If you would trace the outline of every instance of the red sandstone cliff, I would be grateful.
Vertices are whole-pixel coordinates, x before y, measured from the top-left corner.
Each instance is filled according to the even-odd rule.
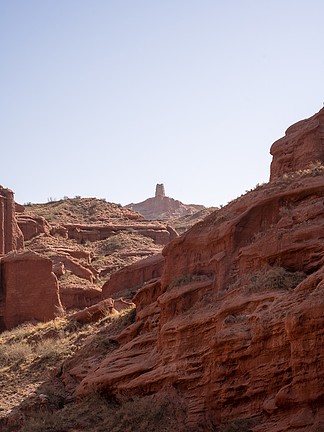
[[[132,289],[143,283],[133,299],[136,305],[136,321],[122,332],[109,337],[109,348],[100,351],[100,357],[87,347],[68,360],[57,373],[68,392],[73,391],[74,397],[84,397],[97,390],[117,406],[148,395],[165,396],[180,403],[182,416],[175,427],[176,414],[168,431],[267,432],[320,432],[324,430],[324,171],[322,155],[321,112],[289,129],[286,136],[272,147],[271,183],[259,187],[214,213],[168,244],[163,250],[164,262],[158,256],[128,267],[115,274],[107,285],[107,293],[125,286]],[[44,292],[56,293],[50,266],[47,260],[41,271],[26,264],[23,253],[20,258],[4,257],[2,277],[20,290],[15,269],[20,259],[31,284],[24,292],[27,299],[33,285],[40,284]],[[77,315],[76,319],[85,322],[102,313],[102,306],[115,309],[109,299]],[[15,316],[12,306],[10,317]]]
[[[57,279],[52,272],[52,261],[32,252],[21,252],[7,255],[0,260],[0,274],[1,278],[0,283],[0,295],[3,302],[3,311],[0,317],[0,330],[10,329],[26,321],[47,321],[62,313],[62,308],[59,293]]]
[[[312,130],[314,118],[294,125],[293,131],[279,145],[288,152],[297,144],[303,148],[290,152],[292,160],[281,163],[281,153],[272,147],[273,159],[270,183],[258,188],[211,215],[164,248],[165,264],[161,279],[143,286],[133,299],[137,307],[136,322],[117,338],[119,347],[94,366],[78,375],[71,370],[65,370],[66,378],[72,374],[76,384],[75,395],[82,396],[96,390],[122,401],[127,396],[176,392],[186,410],[186,423],[173,430],[227,430],[222,428],[241,423],[247,430],[257,432],[316,432],[324,430],[324,170],[321,164],[308,168],[309,162],[319,159],[323,143],[316,145],[317,135],[309,135],[307,139],[295,139],[307,130]],[[310,154],[313,148],[319,150],[314,158]],[[290,174],[282,177],[287,166]],[[96,361],[88,358],[85,363]]]

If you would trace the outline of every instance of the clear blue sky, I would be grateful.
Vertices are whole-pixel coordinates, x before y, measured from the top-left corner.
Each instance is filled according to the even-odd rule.
[[[284,135],[286,128],[296,121],[310,116],[322,107],[324,99],[324,2],[319,0],[0,0],[0,184],[14,190],[17,202],[43,202],[68,196],[96,197],[123,204],[141,201],[155,194],[155,183],[164,183],[167,195],[185,202],[214,206],[226,203],[257,184],[268,180],[270,160],[269,149],[273,141]]]

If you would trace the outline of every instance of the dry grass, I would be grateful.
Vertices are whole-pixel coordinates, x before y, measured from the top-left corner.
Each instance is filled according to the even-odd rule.
[[[246,418],[248,419],[239,419],[231,421],[230,423],[225,426],[221,427],[221,432],[248,432],[252,430],[252,426],[256,425],[254,420]]]
[[[134,309],[124,310],[120,315],[107,316],[97,323],[83,325],[62,318],[58,318],[52,321],[35,325],[28,324],[0,334],[0,431],[3,424],[3,420],[9,412],[28,401],[33,393],[49,393],[51,402],[63,398],[63,395],[56,394],[56,389],[51,380],[61,368],[64,362],[76,355],[76,362],[97,354],[102,355],[116,348],[118,344],[111,342],[111,336],[117,334],[134,321]],[[44,390],[44,382],[48,382],[47,389]],[[51,403],[51,408],[55,408],[57,404]]]
[[[17,421],[6,425],[8,432],[79,432],[83,431],[100,432],[122,432],[132,431],[161,432],[171,430],[184,431],[178,424],[184,424],[185,410],[180,400],[161,395],[115,399],[109,394],[91,394],[86,398],[69,403],[65,402],[68,395],[64,386],[56,374],[47,372],[59,370],[63,359],[65,364],[79,364],[86,359],[95,356],[100,359],[119,346],[113,338],[135,321],[135,309],[124,310],[119,316],[105,316],[101,321],[95,324],[83,326],[73,322],[60,319],[37,326],[23,326],[1,335],[4,345],[29,346],[30,350],[21,357],[15,364],[7,365],[7,379],[12,368],[11,384],[8,379],[9,388],[15,381],[16,388],[11,390],[18,394],[22,392],[22,388],[30,386],[26,376],[33,374],[35,381],[35,386],[31,388],[34,393],[29,397],[25,392],[23,400],[14,400],[20,408],[16,415]],[[41,394],[46,395],[46,404],[34,403]]]
[[[304,169],[289,173],[286,173],[281,177],[285,180],[290,180],[295,179],[301,177],[309,176],[313,176],[324,175],[324,166],[320,161],[316,161],[311,163],[306,167]]]
[[[302,272],[293,272],[289,271],[282,267],[278,266],[274,267],[267,266],[255,273],[248,276],[246,288],[248,292],[259,292],[275,290],[290,290],[294,289],[297,285],[305,279],[306,275]]]
[[[31,346],[27,343],[23,341],[14,342],[4,345],[0,345],[0,368],[2,368],[13,363],[19,362],[23,361],[32,356],[32,350]]]
[[[75,404],[65,406],[59,413],[47,411],[48,412],[40,412],[35,416],[29,419],[22,428],[20,432],[60,432],[64,431],[121,432],[141,431],[152,432],[159,432],[171,430],[184,431],[184,427],[179,426],[179,417],[184,419],[185,411],[181,402],[172,400],[166,397],[144,396],[146,397],[134,397],[130,399],[118,402],[110,400],[98,394],[93,394]]]
[[[128,232],[121,232],[104,240],[96,242],[95,249],[94,251],[96,255],[105,255],[112,254],[119,251],[124,250],[139,250],[152,247],[156,247],[155,246],[153,239],[143,236],[139,234]]]
[[[30,324],[22,325],[10,331],[6,331],[0,334],[0,368],[15,363],[29,363],[34,361],[35,359],[40,360],[51,359],[55,360],[64,358],[71,353],[71,337],[66,333],[65,329],[68,324],[67,320],[58,318],[52,321],[35,325]]]
[[[68,198],[41,204],[31,204],[27,206],[26,213],[33,215],[43,216],[48,222],[61,224],[64,223],[83,223],[87,224],[96,223],[106,223],[116,218],[125,219],[128,215],[133,214],[136,218],[136,213],[117,204],[107,202],[103,199],[74,197],[76,198]]]

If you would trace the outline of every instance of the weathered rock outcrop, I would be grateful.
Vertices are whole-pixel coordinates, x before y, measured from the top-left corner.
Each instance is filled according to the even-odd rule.
[[[92,198],[76,198],[49,202],[45,204],[32,204],[15,208],[20,212],[17,216],[21,224],[26,239],[30,239],[27,248],[51,259],[53,263],[53,270],[59,281],[62,304],[67,310],[88,307],[101,300],[101,291],[95,283],[99,278],[103,282],[114,272],[127,265],[154,254],[161,252],[163,246],[178,236],[177,232],[166,223],[158,221],[150,222],[145,220],[140,214],[116,204]]]
[[[165,190],[163,184],[156,184],[156,190],[155,197],[149,198],[142,202],[138,203],[133,203],[126,206],[126,207],[138,212],[142,215],[148,220],[154,220],[158,219],[162,220],[169,219],[173,217],[180,217],[186,215],[193,214],[198,211],[204,209],[204,205],[187,204],[183,204],[181,201],[165,196]]]
[[[187,430],[217,430],[239,424],[254,432],[317,432],[324,429],[324,184],[324,166],[318,167],[281,178],[276,173],[271,183],[259,187],[214,213],[166,246],[163,251],[165,263],[161,279],[145,284],[134,297],[137,310],[136,322],[120,335],[117,342],[121,345],[97,364],[87,376],[83,376],[74,394],[81,396],[95,390],[118,397],[159,393],[171,388],[183,398],[187,411]],[[300,169],[301,165],[292,161],[289,167]]]
[[[284,137],[275,142],[272,146],[270,152],[273,156],[270,179],[272,180],[283,175],[283,174],[305,169],[308,166],[317,162],[324,163],[324,108],[308,119],[300,121],[288,128]]]
[[[10,329],[26,321],[47,321],[52,319],[61,313],[62,308],[59,296],[57,279],[52,272],[52,264],[51,260],[29,251],[24,252],[8,254],[0,260],[0,265],[1,269],[0,276],[0,285],[1,289],[0,296],[2,300],[2,317],[0,317],[2,329]]]
[[[127,223],[119,224],[95,225],[67,224],[63,227],[67,230],[67,237],[75,240],[82,244],[87,242],[92,242],[104,240],[114,235],[119,232],[131,232],[151,238],[157,243],[155,244],[164,245],[178,236],[175,230],[169,226],[158,222],[154,223],[147,223],[139,221],[135,223]]]
[[[94,305],[79,311],[73,314],[69,318],[70,320],[78,322],[84,324],[98,321],[99,320],[108,315],[118,314],[118,311],[114,307],[114,303],[113,299],[106,299],[99,302]]]
[[[99,302],[94,305],[79,311],[71,315],[70,315],[69,319],[84,324],[98,321],[99,320],[110,315],[117,315],[121,311],[135,306],[132,302],[128,302],[120,298],[115,300],[111,298],[109,298]]]
[[[48,222],[43,217],[39,216],[33,216],[25,215],[22,213],[16,213],[17,221],[19,227],[22,232],[25,242],[40,234],[50,235],[51,228]]]
[[[14,194],[10,189],[6,189],[0,186],[0,255],[2,255],[12,251],[17,250],[23,247],[23,237],[21,232],[17,224],[15,216],[15,209]]]
[[[59,292],[62,305],[66,311],[86,308],[91,306],[99,302],[102,298],[102,292],[101,288],[91,285],[86,285],[78,284],[80,285],[70,284],[61,284],[59,288]]]
[[[88,268],[87,268],[75,259],[72,258],[67,255],[59,254],[61,255],[52,255],[50,258],[52,261],[54,265],[61,264],[63,264],[64,268],[64,270],[68,270],[69,271],[73,274],[82,279],[89,280],[87,281],[92,282],[95,280],[96,276],[93,271],[92,271]]]
[[[127,266],[116,272],[112,273],[108,281],[103,285],[102,290],[103,298],[108,298],[114,296],[119,293],[123,293],[124,296],[132,295],[145,283],[153,279],[158,278],[161,276],[164,264],[164,258],[161,254],[157,254],[142,260],[138,261],[131,265]]]

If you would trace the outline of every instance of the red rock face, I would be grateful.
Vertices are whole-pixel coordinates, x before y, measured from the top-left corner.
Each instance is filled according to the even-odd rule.
[[[59,291],[61,302],[64,308],[68,311],[72,309],[82,309],[93,305],[99,302],[102,298],[102,293],[101,289],[94,286],[88,285],[90,286],[82,285],[76,286],[60,286]]]
[[[129,297],[129,292],[136,292],[144,283],[161,276],[164,264],[164,258],[160,253],[152,256],[125,267],[111,275],[109,280],[102,286],[102,294],[103,298],[108,298],[117,294],[123,293],[124,296]]]
[[[15,205],[13,192],[0,186],[0,255],[5,254],[12,251],[17,250],[23,247],[23,237],[21,232],[17,224],[15,217]]]
[[[135,223],[131,223],[127,222],[123,224],[119,224],[93,225],[67,224],[63,227],[67,230],[67,237],[76,240],[81,244],[89,241],[91,242],[103,240],[109,238],[117,232],[128,232],[130,231],[153,239],[157,245],[164,245],[178,236],[175,230],[171,227],[165,224],[157,222],[153,223],[139,221]]]
[[[62,307],[59,297],[57,280],[55,276],[52,272],[52,264],[51,260],[31,252],[22,252],[20,253],[9,254],[1,259],[1,294],[3,307],[2,326],[6,329],[10,329],[17,325],[27,321],[47,321],[52,319],[60,313]]]
[[[311,164],[317,161],[324,163],[324,109],[321,109],[318,113],[308,119],[300,121],[287,129],[285,136],[274,143],[269,151],[273,157],[271,168],[270,180],[277,178],[286,173],[302,170]]]
[[[187,430],[215,430],[241,421],[255,432],[317,431],[324,427],[324,242],[324,169],[317,169],[305,176],[276,180],[253,191],[206,218],[164,248],[165,264],[161,280],[143,286],[134,298],[137,308],[137,321],[119,337],[120,348],[109,355],[81,381],[76,390],[76,395],[86,395],[94,389],[117,395],[142,395],[162,392],[171,387],[187,402]]]
[[[50,226],[43,217],[34,217],[22,214],[17,214],[17,219],[18,225],[23,235],[25,241],[29,240],[36,236],[40,234],[44,234],[49,235],[51,228]]]

